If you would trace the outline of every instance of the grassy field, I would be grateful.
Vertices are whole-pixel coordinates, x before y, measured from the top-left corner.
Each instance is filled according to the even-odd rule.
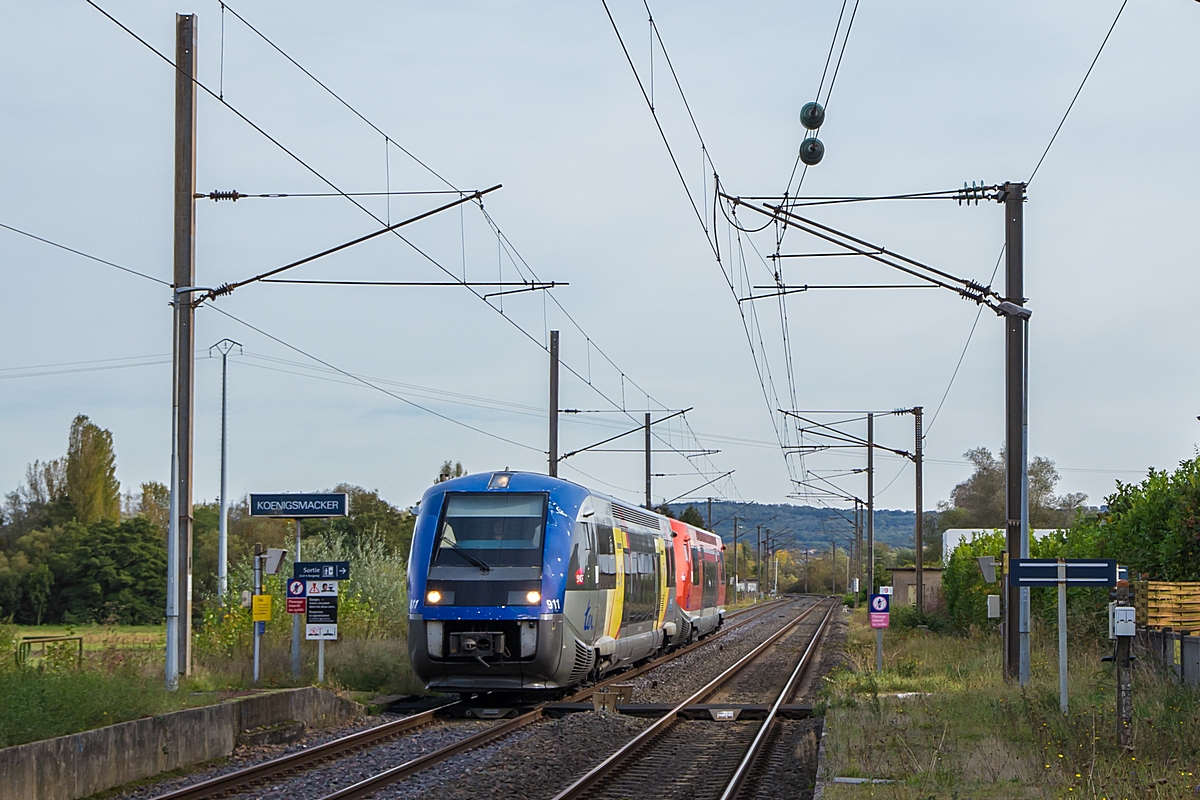
[[[847,646],[850,668],[830,675],[825,686],[828,775],[883,780],[891,783],[828,785],[825,796],[829,800],[930,800],[935,797],[974,800],[1083,797],[1097,800],[1197,797],[1200,771],[1200,693],[1156,675],[1148,666],[1134,671],[1135,746],[1126,752],[1115,744],[1114,679],[1111,665],[1099,662],[1111,650],[1106,642],[1072,642],[1070,648],[1070,714],[1064,718],[1059,709],[1056,640],[1053,630],[1034,632],[1033,681],[1023,689],[1002,680],[1000,638],[993,633],[960,636],[892,630],[885,634],[885,670],[874,674],[874,633],[866,626],[865,611],[854,615]]]

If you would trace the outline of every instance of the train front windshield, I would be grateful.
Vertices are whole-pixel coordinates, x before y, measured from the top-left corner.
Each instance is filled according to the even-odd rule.
[[[488,566],[541,566],[542,560],[546,514],[546,496],[541,494],[494,493],[482,494],[451,493],[446,496],[447,504],[432,561],[433,565],[477,567],[482,563]]]

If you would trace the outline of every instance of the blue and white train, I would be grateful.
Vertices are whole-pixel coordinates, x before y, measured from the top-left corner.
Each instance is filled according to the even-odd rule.
[[[430,689],[467,694],[484,691],[559,691],[708,634],[722,624],[725,579],[722,543],[717,536],[570,482],[533,473],[504,471],[459,477],[430,487],[419,504],[408,568],[409,615],[408,648],[414,670]]]

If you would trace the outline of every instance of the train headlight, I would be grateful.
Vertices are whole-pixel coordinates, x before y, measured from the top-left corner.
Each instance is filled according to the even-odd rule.
[[[532,590],[526,593],[525,598],[529,604],[538,604],[541,600],[541,596],[540,591]]]
[[[426,600],[429,604],[437,604],[441,602],[442,598],[442,593],[436,590],[432,590],[427,593]]]

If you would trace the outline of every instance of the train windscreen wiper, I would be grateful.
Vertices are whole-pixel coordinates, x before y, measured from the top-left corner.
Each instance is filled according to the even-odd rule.
[[[482,574],[486,574],[490,573],[491,568],[489,564],[474,556],[465,548],[459,545],[456,541],[443,539],[442,543],[450,546],[467,560],[480,569]]]

